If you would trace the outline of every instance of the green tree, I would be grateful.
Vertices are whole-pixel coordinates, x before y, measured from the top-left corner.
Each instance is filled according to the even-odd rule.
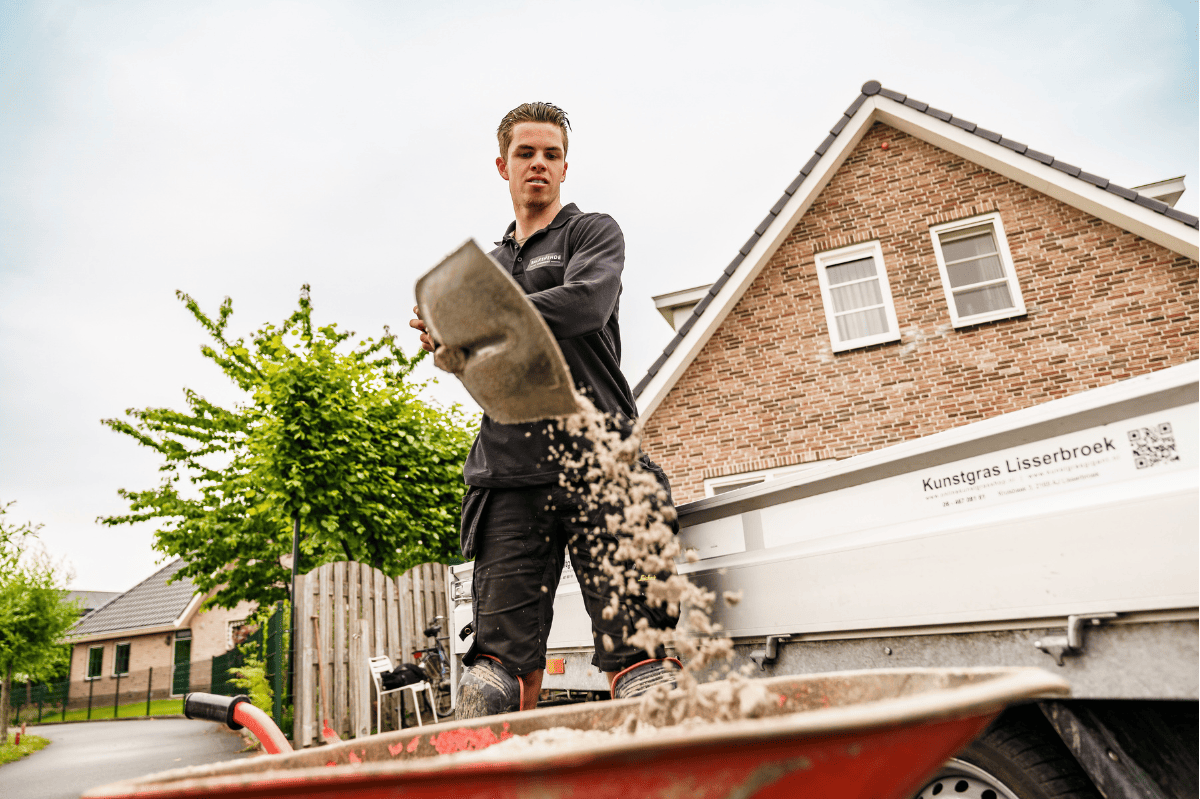
[[[11,684],[14,671],[18,671],[31,680],[45,679],[61,665],[64,646],[62,640],[79,615],[77,603],[65,601],[66,573],[53,563],[37,543],[37,531],[41,525],[7,523],[5,518],[12,503],[0,504],[0,680],[0,742],[6,741],[8,724],[11,713]]]
[[[108,526],[158,519],[155,549],[187,562],[177,575],[189,577],[200,591],[220,590],[208,602],[229,608],[245,599],[266,607],[287,596],[290,575],[279,558],[291,552],[292,521],[300,519],[303,569],[346,558],[370,564],[393,575],[424,562],[451,562],[458,554],[457,520],[462,491],[461,465],[469,447],[473,422],[456,406],[448,410],[422,400],[410,374],[425,352],[406,357],[386,327],[384,337],[353,342],[354,333],[339,331],[335,324],[314,328],[308,286],[301,289],[298,310],[279,326],[268,324],[252,335],[249,343],[225,335],[233,304],[227,297],[215,317],[205,314],[189,295],[176,293],[213,341],[200,350],[243,392],[244,400],[231,408],[221,407],[185,388],[187,411],[153,408],[126,410],[127,420],[107,419],[103,423],[161,454],[164,479],[156,488],[118,492],[130,503],[130,514],[100,518]]]

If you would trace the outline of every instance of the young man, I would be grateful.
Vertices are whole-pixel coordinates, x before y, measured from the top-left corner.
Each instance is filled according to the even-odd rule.
[[[596,653],[592,663],[607,673],[615,697],[632,696],[674,680],[664,660],[624,642],[642,617],[655,629],[672,629],[676,620],[638,596],[624,596],[617,613],[604,612],[612,590],[598,560],[618,539],[604,529],[604,508],[584,508],[560,460],[552,455],[551,423],[503,425],[485,417],[463,469],[468,491],[463,501],[462,528],[463,556],[475,560],[473,583],[475,641],[465,656],[456,714],[461,719],[535,707],[541,685],[555,593],[567,552],[583,589],[584,602],[592,622]],[[620,369],[621,344],[618,317],[625,244],[618,224],[608,215],[582,212],[573,204],[562,206],[559,189],[567,174],[568,121],[564,111],[546,103],[526,103],[506,114],[497,131],[501,155],[495,161],[500,176],[508,182],[515,218],[491,255],[512,273],[555,336],[578,389],[626,431],[638,414],[632,393]],[[669,485],[661,470],[642,455],[639,465],[655,475],[669,504]],[[409,324],[420,331],[423,348],[435,348],[419,318]]]

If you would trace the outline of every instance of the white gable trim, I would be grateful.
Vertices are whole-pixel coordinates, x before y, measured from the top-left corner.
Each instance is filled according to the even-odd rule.
[[[646,419],[652,414],[728,315],[740,297],[759,274],[842,164],[870,128],[874,109],[872,102],[866,102],[860,107],[775,219],[755,244],[682,342],[639,396],[639,416]]]
[[[201,593],[197,592],[192,598],[187,606],[178,618],[174,621],[173,626],[176,628],[183,628],[188,626],[205,598]]]
[[[872,98],[879,121],[1036,190],[1189,258],[1200,261],[1200,231],[1033,159],[904,105],[877,96]]]
[[[1200,231],[984,138],[876,94],[863,102],[794,194],[771,223],[683,340],[638,396],[639,417],[649,419],[732,310],[861,139],[875,122],[881,122],[1036,190],[1194,260],[1200,260]]]

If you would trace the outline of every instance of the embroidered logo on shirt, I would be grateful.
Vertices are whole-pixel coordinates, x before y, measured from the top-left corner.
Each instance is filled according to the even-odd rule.
[[[554,263],[562,260],[562,254],[554,253],[538,256],[531,259],[526,269],[529,270],[534,269]]]

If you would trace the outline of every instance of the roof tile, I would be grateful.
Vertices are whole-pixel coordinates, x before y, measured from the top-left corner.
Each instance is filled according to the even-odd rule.
[[[712,285],[710,286],[708,294],[714,297],[716,297],[724,286],[730,279],[730,275],[722,273]]]
[[[1163,212],[1168,217],[1184,223],[1194,228],[1200,227],[1200,217],[1184,213],[1173,207],[1170,207]]]
[[[948,121],[949,123],[958,127],[968,132],[974,132],[977,127],[975,123],[955,117],[951,117]]]
[[[879,81],[873,80],[869,80],[862,85],[861,89],[862,95],[866,96],[869,95],[875,95],[881,91],[882,87]]]
[[[760,236],[757,232],[745,242],[739,250],[743,255],[747,255],[758,241]]]
[[[926,109],[925,113],[938,119],[945,122],[950,122],[952,119],[952,115],[946,112],[931,107]]]
[[[973,133],[994,143],[999,143],[1002,137],[1001,135],[992,131],[982,128],[976,127]]]
[[[822,142],[815,151],[818,156],[822,156],[832,144],[836,138],[833,134],[829,134]]]
[[[676,334],[681,337],[685,337],[698,320],[699,316],[693,311],[680,327]]]
[[[724,271],[725,274],[732,275],[744,260],[745,256],[743,254],[739,253],[727,266]]]
[[[1081,171],[1080,168],[1059,160],[1055,159],[1051,166],[1051,167],[1074,177],[1079,175]]]
[[[1133,201],[1138,196],[1136,192],[1126,188],[1110,182],[1106,189],[1108,191],[1125,199]]]
[[[906,99],[906,95],[884,88],[881,88],[878,93],[882,96],[900,103],[904,103]]]
[[[777,200],[770,210],[770,214],[778,215],[783,209],[791,198],[791,194],[785,193]]]
[[[663,355],[670,356],[675,351],[682,340],[683,334],[677,332],[676,334],[663,350]]]
[[[852,117],[865,102],[867,101],[868,95],[860,93],[845,111],[844,114]]]
[[[776,213],[768,213],[755,229],[755,233],[759,236],[764,234],[774,222],[777,217]]]
[[[999,144],[1020,154],[1023,154],[1028,149],[1027,145],[1002,137]]]
[[[1028,148],[1023,154],[1046,165],[1052,164],[1054,160],[1053,156]]]
[[[1081,171],[1077,177],[1102,189],[1106,188],[1109,183],[1108,179],[1085,172]]]
[[[1170,206],[1163,202],[1145,195],[1139,194],[1134,201],[1137,204],[1150,209],[1159,213],[1163,213]]]
[[[793,180],[785,190],[785,194],[791,196],[797,191],[804,180],[807,173],[801,173]]]
[[[904,102],[905,105],[914,109],[920,112],[925,112],[928,108],[928,104],[920,101],[917,101],[911,98],[907,98]]]
[[[801,174],[805,176],[811,173],[820,159],[820,155],[813,155],[805,164],[801,169]]]
[[[850,115],[843,114],[843,115],[838,121],[830,130],[829,133],[835,136],[839,134],[851,118]]]

